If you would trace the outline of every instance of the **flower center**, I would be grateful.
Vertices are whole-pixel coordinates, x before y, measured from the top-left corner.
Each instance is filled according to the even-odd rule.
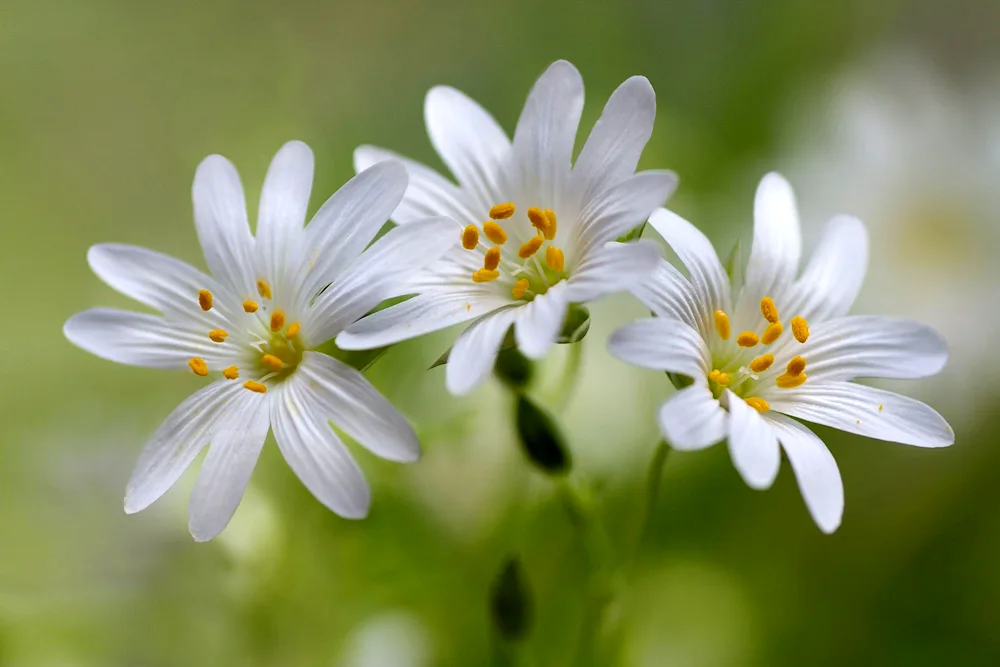
[[[535,233],[517,249],[516,258],[513,253],[504,253],[502,247],[508,242],[508,234],[500,222],[512,218],[516,210],[514,203],[504,203],[493,206],[489,212],[489,219],[479,227],[471,223],[463,229],[461,239],[463,246],[467,251],[483,251],[483,267],[472,273],[471,278],[475,283],[487,283],[502,279],[505,285],[509,284],[512,296],[516,299],[531,300],[535,295],[544,293],[553,285],[565,278],[565,257],[563,251],[551,242],[555,240],[558,226],[556,214],[552,209],[528,208],[527,217]],[[491,246],[481,240],[482,235]]]
[[[759,412],[766,412],[771,408],[766,400],[753,394],[771,381],[780,389],[788,389],[800,386],[809,379],[805,371],[807,363],[805,357],[793,354],[788,360],[775,366],[777,359],[772,352],[760,353],[758,346],[767,347],[772,345],[782,336],[785,328],[780,319],[778,308],[771,297],[766,296],[760,300],[760,312],[765,321],[761,335],[749,330],[739,333],[731,343],[730,317],[720,309],[713,314],[716,332],[723,344],[713,356],[713,368],[707,376],[714,395],[718,398],[727,387]],[[803,317],[797,316],[788,321],[792,334],[798,344],[804,344],[809,336],[808,323]],[[783,363],[784,372],[780,371]]]

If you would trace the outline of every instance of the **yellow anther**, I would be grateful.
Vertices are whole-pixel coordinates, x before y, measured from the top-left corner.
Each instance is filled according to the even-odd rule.
[[[767,370],[774,362],[774,356],[769,353],[753,359],[750,364],[750,370],[757,374]]]
[[[483,268],[476,271],[472,274],[472,280],[477,283],[483,283],[490,282],[497,279],[500,273],[496,270],[491,270]]]
[[[730,336],[730,322],[726,313],[721,310],[715,310],[714,317],[715,327],[722,340],[728,340]]]
[[[221,343],[225,341],[229,334],[225,331],[221,329],[217,329],[209,332],[209,337],[212,341],[217,343]]]
[[[469,224],[463,229],[461,239],[462,244],[465,249],[470,250],[474,249],[478,245],[479,239],[479,230],[475,225]]]
[[[782,322],[778,321],[768,325],[763,334],[761,340],[764,344],[769,345],[778,339],[783,334],[783,327]]]
[[[251,380],[244,383],[244,388],[253,392],[263,394],[267,392],[267,388],[264,384]]]
[[[795,356],[790,360],[786,366],[786,374],[792,376],[799,375],[805,370],[807,362],[805,358],[801,356]]]
[[[881,404],[878,406],[878,410],[879,412],[883,411],[883,405]]]
[[[552,209],[545,209],[544,213],[549,223],[549,228],[544,233],[547,240],[552,240],[555,238],[557,230],[557,217]]]
[[[766,400],[760,397],[749,397],[744,399],[746,403],[760,413],[764,413],[770,411],[770,405]]]
[[[257,311],[259,307],[258,303],[250,300],[247,300],[242,303],[243,308],[246,313],[253,313]]]
[[[257,286],[258,292],[261,297],[265,299],[272,299],[272,291],[270,285],[266,281],[262,280],[257,280]]]
[[[750,331],[744,331],[737,336],[737,344],[742,347],[749,348],[756,346],[759,341],[757,335]]]
[[[203,377],[208,375],[208,366],[204,359],[196,357],[189,360],[188,365],[195,374]]]
[[[483,233],[491,242],[497,245],[501,245],[505,244],[508,238],[504,229],[494,221],[490,220],[483,223]]]
[[[199,291],[198,300],[199,304],[203,311],[209,311],[213,306],[213,296],[211,292],[205,288]]]
[[[520,258],[528,258],[534,255],[539,249],[544,242],[544,237],[540,236],[534,236],[520,247],[518,254]]]
[[[226,379],[231,380],[236,380],[239,376],[239,371],[237,366],[231,366],[223,370],[223,374]]]
[[[565,260],[563,251],[559,248],[551,245],[546,248],[546,263],[551,270],[559,272],[564,270]]]
[[[261,359],[262,363],[271,370],[276,372],[279,371],[283,368],[284,364],[280,358],[270,354],[265,354]]]
[[[532,225],[540,231],[543,235],[548,231],[551,226],[549,219],[541,209],[536,207],[532,207],[528,209],[527,215]]]
[[[518,279],[512,289],[512,294],[515,299],[519,299],[523,297],[527,291],[530,282],[526,279]]]
[[[301,327],[299,323],[296,322],[289,325],[285,335],[289,338],[295,338],[300,331]]]
[[[709,380],[723,386],[729,385],[729,377],[727,373],[714,369],[709,373],[708,378]]]
[[[760,302],[760,309],[762,314],[767,321],[771,323],[775,323],[778,322],[779,318],[778,310],[772,298],[766,295]]]
[[[281,310],[277,310],[272,313],[270,320],[270,328],[272,332],[277,332],[283,330],[285,323],[285,315]]]
[[[805,343],[809,336],[809,329],[807,321],[803,318],[798,316],[792,318],[790,322],[795,339],[800,343]]]
[[[785,374],[781,375],[776,378],[776,383],[779,388],[787,389],[797,387],[805,383],[808,377],[806,373],[802,373],[795,375],[791,375]]]
[[[492,247],[485,253],[484,262],[484,268],[491,271],[496,270],[499,264],[501,256],[501,252],[499,247]]]
[[[489,217],[495,220],[501,220],[509,218],[515,213],[515,205],[510,202],[499,204],[492,207],[489,212]]]

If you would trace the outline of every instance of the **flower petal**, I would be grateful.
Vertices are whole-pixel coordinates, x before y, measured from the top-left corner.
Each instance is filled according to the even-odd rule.
[[[727,388],[725,392],[731,417],[729,424],[729,449],[734,465],[747,484],[752,488],[760,490],[769,488],[773,483],[778,473],[780,465],[780,452],[775,432],[767,421],[753,408]]]
[[[664,403],[659,410],[658,419],[661,431],[668,443],[677,450],[690,451],[706,448],[724,439],[728,431],[729,414],[723,409],[706,384],[695,384],[679,391]]]
[[[765,415],[787,455],[806,505],[816,524],[825,534],[833,533],[840,525],[844,508],[844,491],[842,479],[835,459],[823,442],[809,429],[795,421],[772,411]]]
[[[794,389],[770,391],[767,396],[771,409],[798,418],[876,439],[923,447],[941,447],[953,444],[955,435],[947,422],[935,411],[923,403],[895,393],[849,382],[832,382],[814,383],[810,382]]]
[[[631,292],[655,314],[660,317],[678,320],[697,330],[702,320],[702,307],[699,303],[692,285],[678,270],[665,260],[659,259],[656,268],[649,278],[632,286]]]
[[[306,352],[298,371],[312,381],[310,388],[315,394],[316,402],[335,425],[371,452],[385,459],[400,462],[416,462],[421,453],[419,441],[412,427],[399,411],[357,370],[327,355],[316,352]]]
[[[525,306],[517,309],[518,315],[515,327],[515,338],[520,351],[530,359],[541,359],[555,342],[563,326],[568,306],[566,295],[566,282],[561,282],[549,289],[546,293],[537,296]]]
[[[681,321],[664,318],[647,318],[624,325],[609,337],[608,346],[610,353],[624,361],[650,369],[682,374],[696,379],[705,377],[709,371],[710,353],[703,339],[697,331]]]
[[[256,235],[256,249],[261,268],[279,291],[283,288],[285,272],[291,262],[295,261],[293,244],[300,240],[300,234],[305,222],[313,182],[314,162],[313,153],[307,145],[299,141],[289,141],[279,150],[270,164],[261,192]]]
[[[271,417],[275,438],[285,460],[310,492],[326,507],[343,518],[358,519],[367,516],[371,499],[371,492],[363,474],[347,449],[330,426],[320,400],[299,378],[294,377],[277,388],[271,402]]]
[[[632,243],[610,243],[588,254],[578,266],[567,282],[567,301],[574,303],[582,303],[594,300],[604,296],[632,288],[648,280],[661,260],[657,248],[650,243],[641,241]]]
[[[634,173],[642,152],[652,133],[656,110],[655,93],[648,80],[642,76],[633,76],[620,85],[609,99],[600,118],[591,132],[575,163],[572,178],[575,191],[586,201],[610,186]]]
[[[504,337],[516,318],[519,307],[511,307],[487,314],[467,328],[456,341],[450,353],[446,369],[446,385],[449,392],[457,396],[465,396],[482,382],[493,368]]]
[[[586,248],[599,247],[606,242],[614,240],[646,221],[657,207],[661,206],[673,192],[677,184],[677,176],[670,171],[642,171],[618,182],[600,193],[587,203],[580,217],[579,227],[575,231],[571,247],[583,249],[572,254],[574,260],[583,255]]]
[[[225,417],[212,434],[212,441],[191,495],[189,506],[189,530],[196,541],[207,541],[219,534],[228,524],[241,500],[266,438],[269,427],[268,399],[266,395],[244,390],[233,399]]]
[[[807,319],[828,320],[846,315],[860,290],[867,269],[868,257],[868,236],[864,224],[856,218],[848,216],[838,216],[827,224],[812,256],[802,275],[796,283],[786,305],[781,306],[792,316],[801,316]]]

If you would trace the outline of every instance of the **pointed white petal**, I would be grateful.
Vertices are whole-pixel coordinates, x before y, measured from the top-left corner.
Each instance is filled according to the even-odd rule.
[[[727,389],[725,393],[727,398],[730,415],[729,430],[729,449],[734,465],[747,484],[752,488],[760,490],[769,488],[773,483],[778,473],[780,464],[780,452],[775,432],[763,417],[743,400]]]
[[[228,404],[241,388],[238,384],[226,381],[217,381],[195,392],[177,407],[144,446],[127,485],[124,506],[126,513],[131,514],[145,509],[169,490],[209,441],[213,430],[225,416]]]
[[[266,276],[280,289],[284,281],[278,279],[284,277],[287,266],[297,259],[293,254],[305,221],[313,182],[314,162],[313,153],[307,145],[299,141],[289,141],[279,150],[270,164],[261,193],[256,234],[256,248],[260,267],[264,270]]]
[[[703,339],[697,331],[681,321],[664,318],[648,318],[629,323],[615,331],[609,339],[608,348],[611,353],[623,361],[647,368],[681,374],[694,378],[704,378],[709,371],[710,353]]]
[[[658,415],[658,420],[661,431],[668,443],[675,449],[686,451],[703,449],[723,440],[728,432],[729,415],[712,395],[707,384],[695,384],[679,391],[661,406]]]
[[[823,442],[806,427],[791,419],[772,411],[765,417],[775,432],[790,462],[805,503],[817,526],[826,534],[833,533],[840,525],[844,508],[844,489],[838,466],[833,456]]]
[[[611,96],[578,157],[575,164],[572,177],[575,190],[580,193],[583,201],[587,201],[601,191],[634,173],[642,152],[652,133],[656,109],[655,94],[648,80],[641,76],[633,76],[620,85]]]
[[[253,261],[254,241],[249,228],[243,189],[236,168],[222,156],[212,154],[201,162],[196,172],[192,193],[196,228],[206,261],[212,274],[235,294],[241,294],[253,291],[256,280]]]
[[[505,335],[515,319],[520,307],[512,307],[490,313],[474,323],[459,336],[451,350],[446,368],[446,385],[449,392],[458,396],[466,395],[482,382],[492,370]]]
[[[266,438],[269,427],[268,395],[242,390],[231,401],[226,416],[213,432],[209,449],[191,495],[189,506],[189,530],[196,541],[207,541],[219,534],[229,522],[241,500]]]
[[[626,244],[612,242],[587,254],[567,282],[567,301],[574,303],[583,303],[632,288],[648,280],[661,260],[658,249],[650,243],[641,241]]]
[[[271,419],[276,441],[286,461],[309,491],[324,505],[341,517],[358,519],[366,517],[370,506],[371,493],[363,474],[346,448],[329,425],[324,408],[317,396],[296,376],[276,389],[271,401]]]
[[[515,327],[515,339],[521,352],[530,359],[541,359],[555,342],[563,326],[568,306],[566,295],[566,283],[562,282],[552,287],[544,294],[536,296],[533,301],[518,309],[518,315]]]
[[[804,420],[877,439],[923,447],[941,447],[953,444],[955,435],[947,422],[935,411],[923,403],[895,393],[849,382],[832,382],[814,383],[810,380],[800,387],[786,390],[776,389],[769,391],[766,397],[773,410]]]
[[[389,460],[401,462],[411,462],[420,458],[420,445],[416,435],[409,423],[371,384],[359,371],[333,358],[319,352],[306,352],[298,370],[306,378],[310,380],[309,389],[313,393],[316,404],[335,425],[376,455]]]
[[[674,173],[667,171],[643,171],[621,180],[598,194],[588,202],[580,216],[579,226],[575,231],[575,239],[571,242],[574,248],[599,247],[606,242],[613,241],[648,219],[655,209],[663,204],[676,188],[677,178]]]
[[[664,318],[678,320],[697,330],[702,320],[701,307],[691,284],[678,270],[665,260],[659,258],[657,267],[648,279],[632,286],[631,292],[656,315]]]
[[[839,216],[828,223],[813,255],[800,278],[796,283],[786,305],[782,303],[782,308],[787,310],[789,316],[801,316],[807,319],[828,320],[846,315],[860,290],[866,273],[868,260],[868,236],[864,224],[856,218],[848,216]]]

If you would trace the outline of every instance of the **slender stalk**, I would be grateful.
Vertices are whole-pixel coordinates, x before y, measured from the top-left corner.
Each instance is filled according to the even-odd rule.
[[[649,528],[662,480],[664,467],[670,452],[670,448],[664,440],[660,440],[655,449],[647,470],[644,501],[632,547],[627,560],[629,571],[633,567],[640,551],[642,543]]]

